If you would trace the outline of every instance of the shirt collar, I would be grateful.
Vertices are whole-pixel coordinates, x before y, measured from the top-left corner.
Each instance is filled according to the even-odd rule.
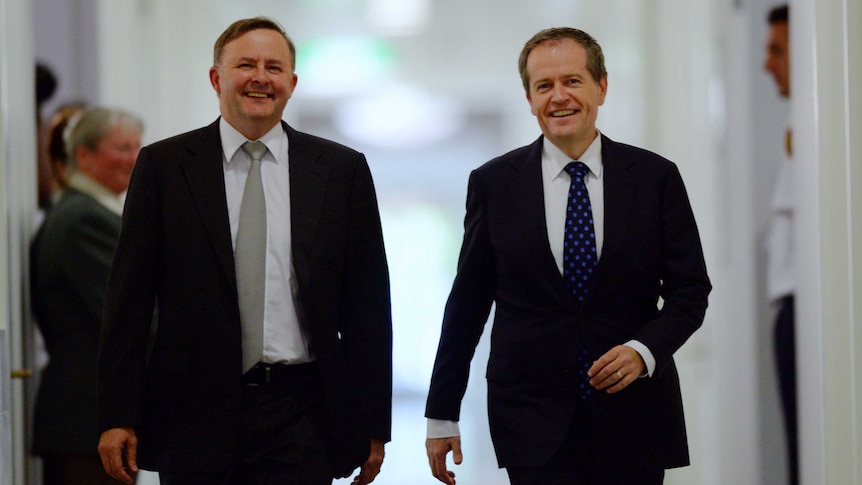
[[[249,140],[232,126],[223,118],[220,118],[219,127],[223,151],[226,160],[229,164],[236,153],[246,141],[261,141],[266,145],[272,157],[279,163],[287,162],[284,160],[280,160],[281,154],[288,151],[283,149],[283,144],[287,144],[287,137],[282,127],[282,123],[277,123],[274,127],[258,140]]]
[[[70,176],[68,186],[94,199],[103,206],[112,212],[118,215],[122,215],[123,205],[122,198],[94,179],[87,175],[75,169]]]
[[[573,160],[564,153],[561,149],[555,146],[546,136],[543,141],[543,158],[549,162],[554,173],[554,178],[561,176],[568,176],[563,169]],[[577,161],[584,163],[595,177],[600,178],[602,174],[601,141],[601,134],[597,129],[597,135],[582,155]]]

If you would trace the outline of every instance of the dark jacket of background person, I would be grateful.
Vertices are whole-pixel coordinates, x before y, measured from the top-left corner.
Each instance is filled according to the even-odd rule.
[[[65,452],[94,454],[99,437],[96,407],[96,372],[102,308],[105,288],[112,257],[119,237],[121,217],[79,190],[69,188],[51,211],[37,234],[31,249],[31,277],[33,310],[45,340],[50,360],[42,375],[35,412],[33,450],[38,454]]]

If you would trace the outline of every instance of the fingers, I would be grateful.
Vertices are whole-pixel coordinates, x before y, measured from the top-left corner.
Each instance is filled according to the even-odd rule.
[[[126,463],[127,469],[136,474],[139,470],[137,463],[137,447],[138,441],[132,432],[132,439],[128,440],[127,446],[124,457]]]
[[[610,394],[621,391],[640,377],[646,367],[639,353],[630,347],[621,345],[613,348],[595,361],[589,370],[590,384],[598,390],[604,390]]]
[[[458,439],[452,444],[453,454],[453,463],[459,466],[462,462],[463,458],[461,450],[461,446],[460,439]]]
[[[449,438],[429,439],[426,440],[426,449],[432,474],[436,478],[441,482],[451,485],[455,485],[455,473],[447,469],[446,462],[447,455],[449,451],[453,451],[453,460],[456,465],[460,465],[463,459],[461,449],[460,437],[447,437]]]
[[[133,484],[133,474],[138,472],[136,456],[137,452],[137,441],[133,428],[115,428],[106,431],[101,435],[98,449],[105,472],[118,480],[129,484]]]
[[[385,455],[384,443],[379,440],[371,440],[371,448],[369,456],[366,462],[361,466],[359,474],[352,481],[351,485],[365,485],[372,482],[380,472]]]
[[[351,483],[351,485],[365,485],[372,482],[376,476],[376,473],[372,475],[372,473],[363,465],[360,469],[360,473],[355,477]]]

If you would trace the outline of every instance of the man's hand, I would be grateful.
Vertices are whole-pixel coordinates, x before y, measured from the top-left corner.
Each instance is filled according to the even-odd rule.
[[[446,462],[448,452],[452,450],[454,464],[459,465],[462,463],[461,441],[459,436],[426,440],[426,450],[432,475],[440,481],[449,485],[455,485],[455,473],[447,469]]]
[[[137,458],[137,440],[133,427],[110,429],[102,433],[98,447],[104,469],[108,474],[116,479],[129,484],[133,483],[132,474],[138,473]]]
[[[372,482],[380,472],[385,455],[384,442],[380,440],[371,439],[370,453],[366,462],[361,466],[359,474],[352,480],[351,485],[365,485]],[[349,477],[349,474],[343,478]]]
[[[593,363],[588,372],[590,379],[590,384],[598,390],[606,389],[607,393],[611,394],[621,391],[641,376],[644,372],[646,367],[643,359],[637,351],[630,347],[623,345],[618,345],[610,350]]]

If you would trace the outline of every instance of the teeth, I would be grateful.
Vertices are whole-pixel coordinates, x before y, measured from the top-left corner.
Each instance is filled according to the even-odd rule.
[[[550,116],[557,117],[567,116],[575,113],[575,111],[573,110],[565,110],[561,111],[552,112]]]
[[[268,95],[264,93],[248,93],[247,95],[251,97],[261,98],[265,98],[269,96]]]

